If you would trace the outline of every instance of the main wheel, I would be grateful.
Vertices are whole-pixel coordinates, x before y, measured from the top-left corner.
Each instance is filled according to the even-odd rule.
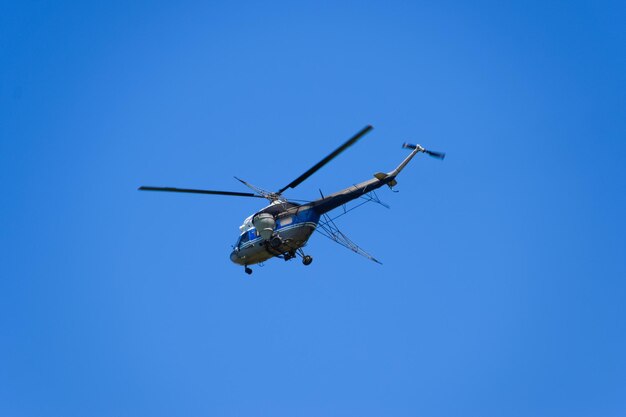
[[[252,269],[246,266],[245,269],[245,273],[249,275],[251,275],[253,271],[252,270]]]
[[[305,266],[307,266],[311,264],[313,260],[313,258],[311,256],[307,255],[305,256],[304,256],[302,261]]]

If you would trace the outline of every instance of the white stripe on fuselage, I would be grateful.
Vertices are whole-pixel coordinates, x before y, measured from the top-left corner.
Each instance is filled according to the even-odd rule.
[[[311,227],[315,229],[318,223],[312,222],[302,222],[300,223],[296,223],[276,229],[276,232],[291,230],[295,228],[304,227],[304,226]],[[245,243],[241,245],[240,250],[241,250],[253,245],[258,242],[262,241],[262,237],[260,236],[256,238]]]

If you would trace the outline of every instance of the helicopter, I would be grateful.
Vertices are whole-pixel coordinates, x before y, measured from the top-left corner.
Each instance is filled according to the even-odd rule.
[[[250,265],[259,264],[271,258],[279,258],[287,261],[300,256],[304,265],[310,265],[314,258],[304,253],[303,248],[307,243],[312,234],[316,231],[345,247],[377,263],[382,263],[363,250],[338,229],[333,220],[354,208],[346,209],[346,204],[354,200],[364,199],[359,206],[368,202],[378,203],[388,208],[376,195],[375,190],[386,185],[392,190],[397,183],[396,178],[416,154],[421,152],[441,160],[445,159],[445,153],[430,151],[419,145],[405,143],[401,146],[406,149],[411,149],[411,153],[394,169],[388,173],[376,172],[372,178],[326,196],[320,192],[321,197],[312,201],[307,201],[288,199],[282,195],[285,191],[296,187],[372,130],[373,126],[367,125],[344,143],[308,170],[288,184],[275,192],[266,191],[236,177],[234,178],[255,192],[241,192],[149,186],[140,186],[139,190],[152,191],[220,195],[268,199],[270,204],[246,218],[240,228],[240,234],[230,254],[230,261],[242,266],[247,274],[253,274]],[[333,219],[327,213],[342,206],[345,211]]]

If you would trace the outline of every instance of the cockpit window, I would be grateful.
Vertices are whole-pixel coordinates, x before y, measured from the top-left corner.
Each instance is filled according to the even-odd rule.
[[[247,231],[240,236],[237,246],[240,247],[245,243],[249,241],[249,232]]]

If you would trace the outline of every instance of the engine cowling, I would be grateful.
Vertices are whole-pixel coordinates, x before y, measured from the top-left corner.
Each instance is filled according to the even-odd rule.
[[[276,225],[276,221],[273,215],[268,213],[259,213],[253,217],[252,222],[259,235],[265,240],[267,240],[271,238],[274,232]]]

